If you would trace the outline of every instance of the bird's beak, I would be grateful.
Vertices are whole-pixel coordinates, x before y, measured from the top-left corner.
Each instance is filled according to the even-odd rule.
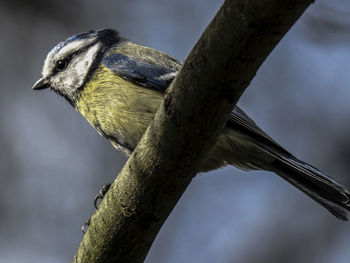
[[[46,79],[45,78],[41,78],[33,85],[32,89],[35,90],[40,90],[49,88],[49,86]]]

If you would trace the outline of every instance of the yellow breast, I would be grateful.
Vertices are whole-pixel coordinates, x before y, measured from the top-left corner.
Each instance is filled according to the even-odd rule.
[[[107,68],[101,64],[91,79],[80,93],[77,101],[76,108],[99,133],[112,141],[115,140],[120,144],[127,145],[133,148],[135,147],[151,121],[161,102],[164,95],[156,91],[139,86],[118,76]]]

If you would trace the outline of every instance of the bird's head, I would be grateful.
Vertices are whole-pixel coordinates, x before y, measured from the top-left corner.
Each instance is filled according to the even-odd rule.
[[[72,36],[55,46],[48,54],[45,60],[42,71],[42,77],[34,84],[33,89],[38,90],[50,88],[62,96],[74,106],[76,102],[77,96],[94,72],[100,63],[105,52],[122,40],[117,31],[110,29],[100,30],[90,31]]]

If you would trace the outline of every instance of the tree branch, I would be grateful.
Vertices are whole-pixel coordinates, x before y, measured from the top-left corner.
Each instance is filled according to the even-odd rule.
[[[191,52],[173,83],[166,94],[163,102],[140,142],[120,173],[96,212],[73,260],[75,262],[143,262],[160,228],[197,172],[203,159],[228,119],[230,112],[264,60],[278,42],[304,11],[314,1],[308,0],[226,0]]]

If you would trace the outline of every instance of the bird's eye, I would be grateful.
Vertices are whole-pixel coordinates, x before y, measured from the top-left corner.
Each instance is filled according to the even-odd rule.
[[[55,69],[58,71],[62,71],[66,68],[68,63],[67,62],[66,60],[58,60],[55,65]]]

